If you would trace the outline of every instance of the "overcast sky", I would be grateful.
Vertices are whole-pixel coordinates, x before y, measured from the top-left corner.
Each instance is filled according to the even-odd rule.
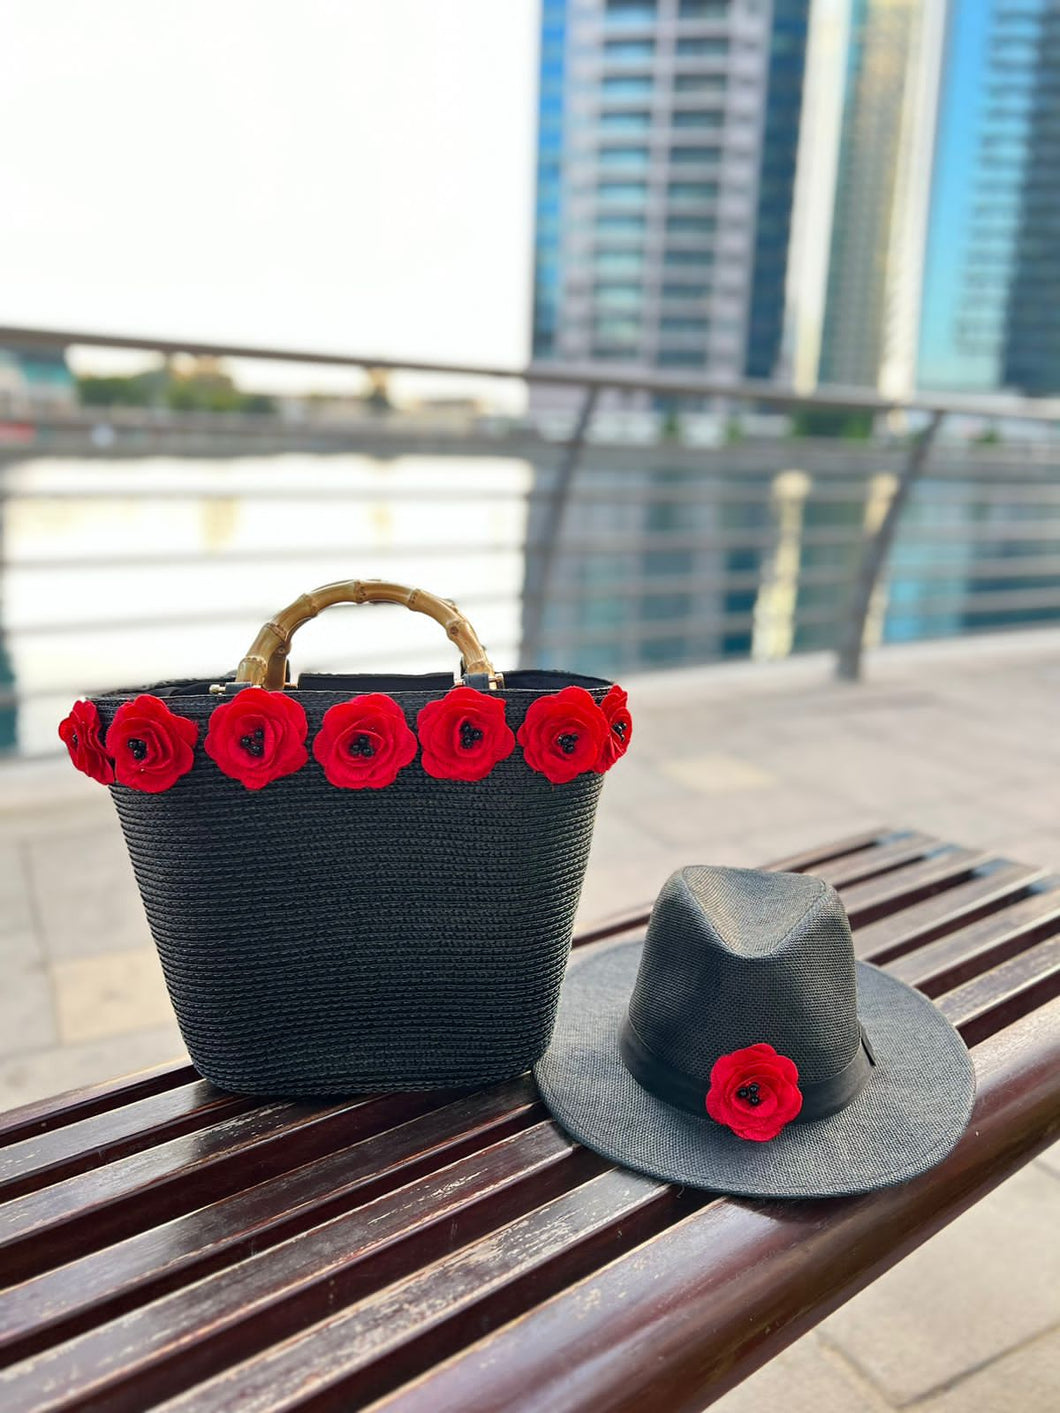
[[[528,354],[537,5],[530,0],[135,0],[4,0],[0,67],[2,218],[0,222],[0,322],[460,361],[520,365]]]

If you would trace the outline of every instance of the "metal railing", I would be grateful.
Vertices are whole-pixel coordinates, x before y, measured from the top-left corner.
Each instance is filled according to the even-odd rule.
[[[431,536],[371,547],[373,560],[459,563],[469,556],[521,561],[519,641],[505,645],[525,662],[590,656],[622,666],[698,660],[742,650],[768,657],[806,646],[834,648],[840,677],[857,680],[864,644],[879,636],[888,576],[892,614],[906,596],[924,622],[934,616],[959,631],[1060,617],[1060,400],[953,396],[894,399],[861,389],[822,388],[809,395],[768,383],[715,381],[612,367],[450,365],[315,352],[0,327],[0,347],[55,349],[82,346],[207,357],[502,379],[581,390],[566,436],[551,442],[519,418],[442,426],[405,416],[295,422],[280,416],[26,405],[0,411],[3,507],[150,502],[156,504],[251,502],[328,507],[454,505],[520,505],[526,525],[488,543]],[[189,482],[43,485],[8,473],[29,458],[142,456],[159,452],[182,457],[261,455],[290,449],[388,458],[430,450],[447,463],[501,455],[533,462],[532,484],[452,486],[444,476],[427,486],[388,488],[352,482],[217,485]],[[591,435],[607,395],[636,393],[669,406],[870,413],[882,434],[870,443],[824,439],[740,439],[720,446],[603,444]],[[0,557],[2,574],[186,573],[205,561],[199,549],[107,543],[104,549],[68,553],[8,546]],[[4,622],[9,642],[261,621],[277,604],[241,601],[232,607],[143,616],[117,611],[79,620],[47,613]],[[331,528],[335,515],[324,515],[315,542],[216,548],[208,562],[219,573],[262,561],[356,566],[362,546]],[[1016,419],[1040,431],[1026,446],[944,445],[940,434],[948,418]],[[19,682],[0,692],[0,708],[105,684]],[[488,610],[497,594],[462,595],[462,607]]]

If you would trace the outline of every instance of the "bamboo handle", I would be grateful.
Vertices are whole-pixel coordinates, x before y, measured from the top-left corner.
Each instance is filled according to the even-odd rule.
[[[235,681],[280,690],[285,686],[287,654],[295,631],[326,608],[337,603],[394,603],[428,615],[444,627],[448,636],[460,648],[465,676],[484,675],[491,691],[503,685],[503,679],[494,669],[474,629],[453,604],[425,591],[390,582],[350,580],[328,584],[303,595],[263,626],[237,670]]]

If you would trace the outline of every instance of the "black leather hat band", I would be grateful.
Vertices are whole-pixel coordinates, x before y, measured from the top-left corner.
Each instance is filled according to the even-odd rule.
[[[634,1028],[627,1014],[622,1023],[619,1034],[620,1054],[625,1067],[643,1088],[667,1102],[700,1117],[706,1117],[705,1098],[709,1084],[689,1076],[666,1063],[647,1047]],[[804,1102],[795,1122],[819,1120],[828,1117],[847,1106],[864,1089],[876,1060],[862,1027],[861,1042],[848,1064],[834,1075],[813,1083],[798,1083]]]

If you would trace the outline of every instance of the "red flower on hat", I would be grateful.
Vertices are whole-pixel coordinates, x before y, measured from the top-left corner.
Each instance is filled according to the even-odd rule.
[[[570,686],[557,693],[535,699],[516,735],[529,767],[545,775],[554,784],[566,783],[582,773],[596,769],[610,731],[608,721],[600,707],[587,690],[577,686]]]
[[[627,707],[627,692],[617,685],[613,685],[601,702],[601,709],[610,728],[595,768],[598,773],[605,773],[627,751],[632,735],[632,719]]]
[[[803,1100],[798,1084],[798,1069],[792,1060],[780,1054],[769,1044],[758,1043],[719,1057],[712,1068],[706,1102],[707,1112],[715,1121],[729,1127],[740,1138],[756,1141],[767,1141],[775,1137],[801,1111]]]
[[[174,714],[162,700],[146,694],[124,703],[117,710],[106,735],[106,750],[113,759],[117,782],[130,788],[150,793],[157,793],[168,789],[192,768],[199,727],[194,721]]]
[[[247,789],[256,790],[277,779],[300,769],[309,760],[305,743],[308,727],[305,711],[297,700],[282,691],[271,691],[258,687],[248,687],[240,691],[230,700],[216,708],[211,715],[204,748],[223,773],[242,782]]]
[[[93,702],[78,700],[73,706],[69,714],[59,725],[58,734],[67,748],[72,762],[76,768],[98,782],[105,784],[114,783],[114,766],[105,751],[98,711]]]
[[[508,757],[515,748],[515,737],[506,722],[504,701],[495,696],[464,686],[454,688],[443,697],[424,706],[417,715],[417,729],[423,753],[421,762],[425,771],[434,778],[473,781],[482,780],[498,762]]]
[[[313,755],[323,768],[329,782],[339,787],[353,789],[386,787],[391,784],[399,772],[413,760],[418,748],[417,739],[408,726],[402,709],[391,696],[380,693],[370,693],[330,707],[312,744]]]

